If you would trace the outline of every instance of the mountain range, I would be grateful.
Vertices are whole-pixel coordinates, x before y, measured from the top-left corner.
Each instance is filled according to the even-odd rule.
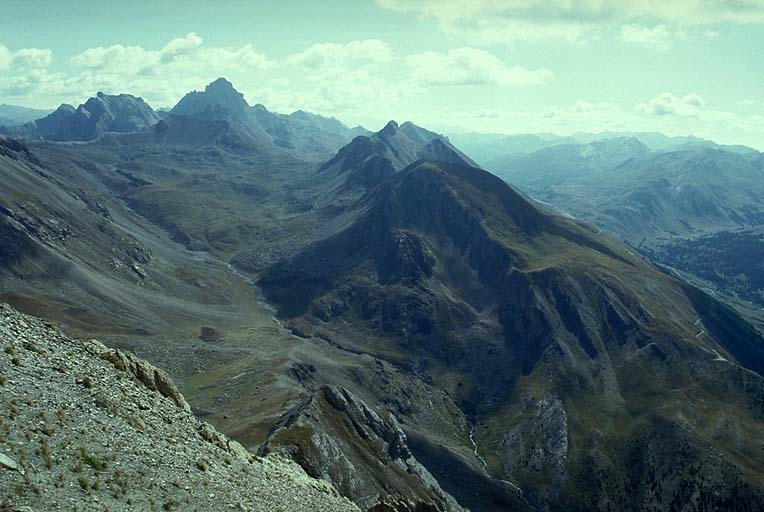
[[[180,145],[219,145],[238,150],[257,150],[261,152],[283,152],[299,158],[318,160],[327,158],[355,136],[369,133],[361,127],[349,128],[337,120],[301,111],[287,115],[272,113],[260,104],[250,107],[244,98],[227,80],[221,78],[207,85],[204,91],[189,92],[169,113],[157,113],[142,99],[128,94],[110,95],[99,93],[78,107],[64,104],[51,114],[19,126],[7,126],[0,132],[10,136],[58,141],[91,141],[110,133],[133,133],[144,132],[153,135],[158,142]]]
[[[504,135],[500,134],[469,133],[454,133],[449,135],[450,139],[483,166],[488,169],[502,170],[517,157],[530,154],[545,148],[560,145],[584,145],[610,139],[635,139],[652,151],[659,152],[703,148],[720,149],[740,153],[755,153],[755,149],[741,145],[721,145],[709,140],[691,136],[670,136],[657,132],[614,132],[610,131],[597,133],[577,132],[567,137],[549,133]]]
[[[692,258],[676,258],[684,246],[728,238],[738,231],[755,228],[764,222],[764,208],[761,202],[764,171],[762,154],[754,150],[691,141],[678,147],[653,150],[634,137],[615,137],[579,144],[557,144],[523,155],[514,155],[494,162],[492,170],[536,199],[612,233],[638,248],[650,257],[708,281],[711,272],[691,262]],[[729,269],[746,267],[744,256],[734,251],[716,252],[716,265]],[[749,299],[761,295],[755,279],[737,290]],[[729,292],[734,289],[729,277],[710,280]],[[747,235],[740,233],[740,244],[746,244]]]
[[[756,326],[734,309],[641,256],[619,239],[592,226],[568,190],[585,185],[604,203],[624,196],[635,202],[671,193],[653,211],[633,206],[649,220],[632,221],[621,204],[612,206],[610,230],[639,227],[645,237],[674,229],[664,215],[694,213],[685,229],[716,226],[758,214],[744,202],[761,167],[759,155],[708,148],[659,152],[634,137],[539,147],[517,157],[518,189],[482,168],[448,138],[408,122],[390,123],[374,134],[302,111],[286,116],[249,104],[222,78],[187,96],[152,124],[121,133],[124,95],[94,98],[111,106],[92,119],[93,139],[79,144],[55,142],[23,131],[0,140],[0,298],[20,310],[60,323],[64,331],[80,337],[98,336],[109,348],[131,351],[168,372],[196,415],[253,453],[288,458],[366,511],[758,510],[764,506],[761,421],[764,417],[764,340]],[[653,185],[640,190],[632,179],[647,169]],[[528,193],[574,214],[566,216],[528,197]],[[714,212],[700,198],[726,205]],[[564,163],[573,163],[575,179],[565,175]],[[722,177],[739,180],[722,188]]]

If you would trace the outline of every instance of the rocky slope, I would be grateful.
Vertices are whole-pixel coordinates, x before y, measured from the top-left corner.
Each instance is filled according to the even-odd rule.
[[[257,458],[210,426],[194,417],[180,392],[164,372],[124,351],[109,349],[95,341],[80,341],[65,337],[54,325],[18,313],[6,305],[0,305],[0,339],[3,349],[0,365],[0,491],[3,510],[96,510],[204,510],[309,511],[320,510],[345,511],[359,510],[325,482],[309,478],[298,465],[277,457]]]
[[[266,442],[260,449],[261,454],[278,453],[297,461],[311,476],[331,482],[343,495],[351,498],[363,508],[369,508],[386,506],[399,512],[414,511],[458,511],[463,509],[441,489],[434,477],[415,459],[407,445],[407,438],[394,416],[384,409],[376,411],[345,388],[325,385],[287,413],[274,426]],[[386,467],[382,479],[375,468],[378,464]]]

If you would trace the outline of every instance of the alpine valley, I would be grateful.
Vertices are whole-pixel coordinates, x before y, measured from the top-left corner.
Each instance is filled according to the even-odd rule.
[[[286,115],[249,103],[222,77],[161,113],[137,96],[97,94],[76,108],[68,104],[36,116],[17,108],[0,135],[0,281],[2,356],[0,364],[0,444],[0,487],[7,510],[47,510],[45,485],[54,486],[59,503],[107,502],[112,510],[194,509],[193,486],[210,485],[200,496],[215,511],[214,493],[245,510],[304,510],[429,511],[755,511],[764,509],[764,349],[761,313],[748,300],[760,301],[764,157],[754,149],[650,133],[498,136],[463,134],[448,137],[408,122],[391,121],[376,133],[302,110]],[[109,444],[107,426],[129,442],[102,465],[93,452]],[[147,490],[136,495],[114,469],[120,463]],[[80,435],[61,417],[90,413]],[[750,264],[709,265],[713,259],[745,258]],[[44,403],[55,410],[23,412]],[[78,485],[65,483],[79,467]],[[166,454],[154,460],[150,445]]]

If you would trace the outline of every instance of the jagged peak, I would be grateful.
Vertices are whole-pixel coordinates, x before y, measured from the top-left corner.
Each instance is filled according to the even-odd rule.
[[[391,119],[379,133],[388,135],[392,135],[394,134],[398,131],[399,127],[398,123]]]

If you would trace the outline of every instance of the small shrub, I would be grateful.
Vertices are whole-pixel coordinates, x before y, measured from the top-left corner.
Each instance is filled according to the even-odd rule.
[[[37,354],[44,355],[45,351],[40,347],[33,343],[29,341],[24,341],[23,346],[26,350],[37,353]]]
[[[93,383],[92,379],[88,376],[85,376],[82,380],[81,382],[84,387],[89,389],[93,387]]]
[[[88,491],[90,487],[90,483],[87,477],[81,474],[78,478],[78,482],[80,486],[84,491]]]
[[[127,370],[123,359],[118,355],[116,351],[111,350],[100,354],[101,358],[112,363],[117,369],[124,371]]]

